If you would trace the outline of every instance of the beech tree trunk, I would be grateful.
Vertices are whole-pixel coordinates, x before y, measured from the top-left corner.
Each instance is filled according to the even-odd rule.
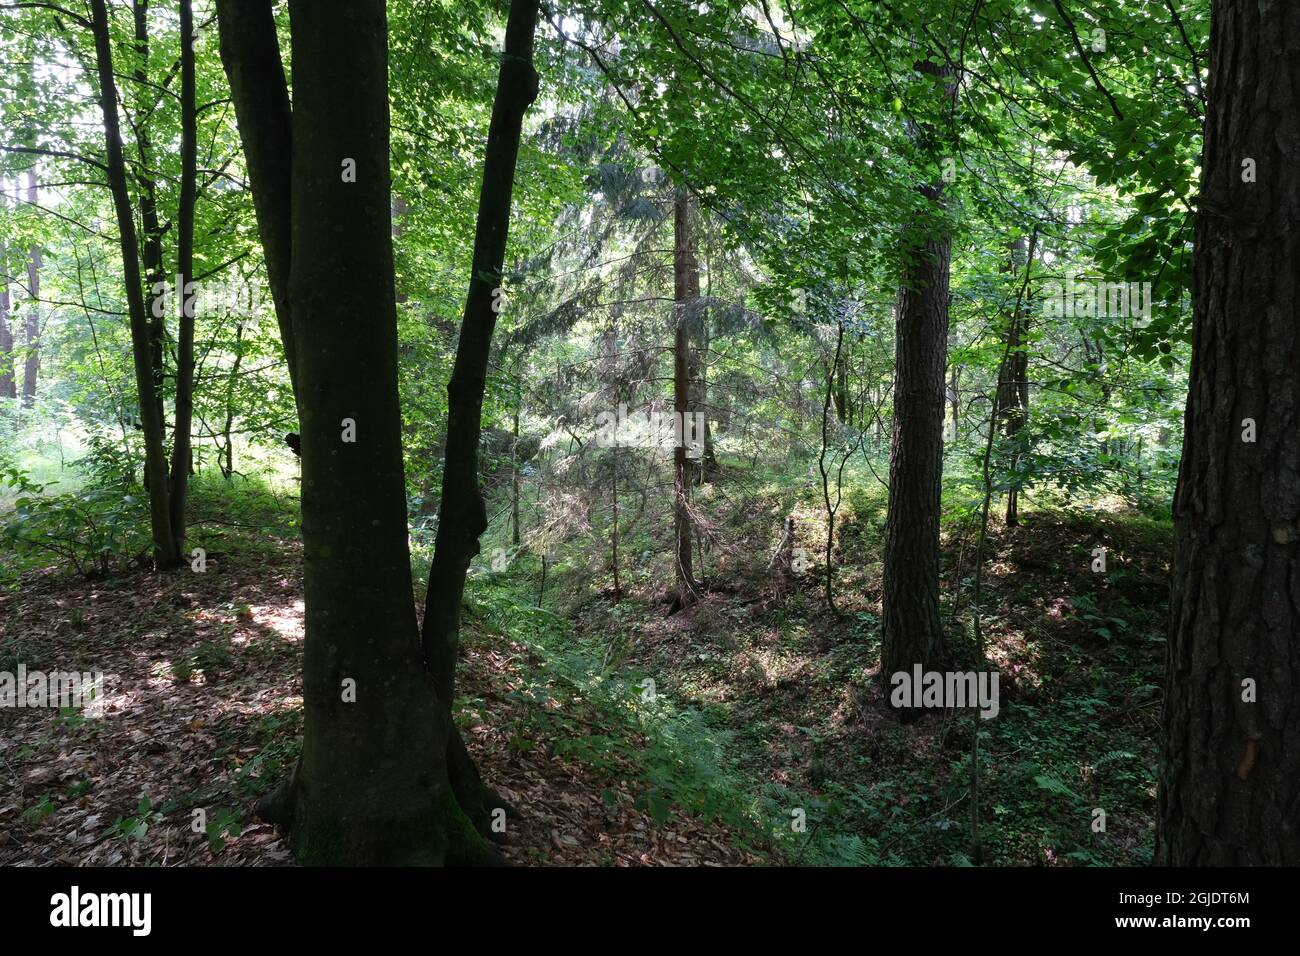
[[[453,371],[448,387],[448,424],[437,537],[431,563],[422,630],[425,659],[435,677],[441,705],[449,723],[465,580],[470,561],[480,551],[479,538],[488,524],[479,482],[478,461],[482,409],[492,339],[501,299],[493,291],[501,287],[516,166],[524,114],[538,94],[538,77],[532,63],[538,9],[537,0],[512,0],[506,27],[504,47],[486,146],[470,281]],[[448,744],[448,760],[458,801],[481,832],[487,827],[489,810],[505,803],[484,787],[453,723]]]
[[[141,230],[140,249],[145,275],[145,304],[150,333],[150,355],[153,379],[152,400],[156,405],[159,419],[163,424],[163,441],[165,437],[166,423],[163,396],[165,372],[165,327],[167,316],[163,303],[176,301],[157,291],[159,283],[170,283],[173,278],[167,275],[163,257],[163,227],[158,213],[157,188],[154,171],[155,161],[148,121],[133,125],[139,162],[133,172],[138,187]],[[132,0],[133,25],[137,68],[133,71],[134,87],[140,97],[136,105],[136,114],[146,116],[152,112],[147,98],[158,95],[147,75],[149,49],[148,0]],[[178,299],[181,290],[175,290]]]
[[[140,271],[139,248],[126,176],[114,75],[109,24],[105,0],[91,0],[97,69],[106,145],[106,171],[118,224],[140,416],[145,448],[145,474],[149,492],[151,527],[156,562],[160,568],[171,569],[179,565],[179,554],[172,532],[168,500],[167,461],[163,442],[161,409],[155,399],[150,326],[146,311]]]
[[[1183,454],[1174,508],[1175,536],[1155,860],[1162,865],[1300,865],[1300,707],[1300,447],[1300,207],[1299,58],[1300,6],[1214,0],[1212,12],[1209,95],[1194,254],[1194,340]],[[1243,163],[1254,161],[1257,181],[1243,182]],[[1255,423],[1255,442],[1243,440],[1246,419]]]
[[[397,327],[390,208],[387,32],[384,0],[325,5],[313,0],[291,0],[289,5],[295,90],[292,118],[291,264],[287,296],[295,340],[312,343],[296,356],[301,445],[306,636],[304,654],[304,737],[302,757],[278,819],[288,823],[296,856],[305,864],[389,865],[478,862],[491,853],[455,800],[446,756],[450,716],[437,676],[425,667],[413,603],[397,378]],[[343,161],[355,161],[355,182],[343,180]]]
[[[272,0],[217,0],[220,55],[229,83],[248,173],[271,294],[290,378],[296,395],[296,350],[288,297],[288,281],[292,258],[291,221],[291,106],[277,38]]]

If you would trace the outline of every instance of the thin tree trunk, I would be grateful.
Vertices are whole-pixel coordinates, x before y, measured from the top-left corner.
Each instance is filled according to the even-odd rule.
[[[1019,296],[1012,313],[1008,316],[1004,359],[999,365],[995,415],[1000,421],[1004,435],[1010,440],[1012,450],[1009,465],[1012,472],[1012,483],[1007,494],[1005,522],[1008,527],[1018,526],[1018,489],[1016,485],[1015,470],[1019,460],[1015,442],[1026,420],[1028,401],[1028,354],[1025,341],[1028,312],[1025,304]],[[1005,270],[1014,276],[1019,270],[1026,248],[1025,238],[1019,237],[1011,245],[1009,258]]]
[[[239,321],[236,325],[235,354],[227,384],[225,401],[226,409],[223,431],[223,442],[221,452],[224,457],[224,464],[221,468],[223,478],[230,480],[233,475],[233,437],[232,432],[234,417],[234,387],[237,381],[243,356],[242,343],[243,324]]]
[[[611,538],[611,563],[613,575],[614,601],[618,603],[622,598],[622,591],[619,574],[619,501],[618,492],[619,450],[615,446],[612,450],[612,515]]]
[[[503,52],[486,146],[470,281],[453,371],[448,387],[448,424],[438,527],[429,576],[421,638],[441,707],[449,722],[454,688],[461,608],[468,565],[480,549],[479,538],[488,525],[479,483],[478,460],[482,408],[493,333],[497,318],[495,289],[501,287],[516,166],[524,115],[538,94],[538,77],[533,65],[534,40],[539,9],[536,0],[511,0]],[[489,811],[503,802],[482,784],[453,723],[448,758],[457,799],[481,832],[488,832]]]
[[[1299,5],[1213,1],[1211,9],[1211,76],[1195,239],[1193,348],[1183,454],[1174,506],[1175,537],[1159,786],[1156,863],[1177,866],[1279,866],[1300,864],[1300,711],[1295,702],[1300,683],[1300,361],[1300,188],[1295,129],[1300,108]],[[1257,163],[1258,182],[1242,182],[1245,159]],[[1244,440],[1245,419],[1254,421],[1254,441]]]
[[[163,400],[165,368],[166,303],[171,300],[165,291],[159,291],[159,286],[169,282],[163,259],[163,229],[157,210],[157,192],[152,144],[147,119],[135,128],[135,133],[139,162],[134,173],[139,187],[139,206],[142,232],[140,246],[146,286],[145,304],[150,333],[150,353],[153,381],[152,400],[156,404],[158,417],[163,424],[163,439],[165,443],[166,421]],[[156,94],[149,82],[147,67],[149,53],[148,0],[133,0],[132,9],[135,47],[138,64],[133,73],[136,88],[143,95]],[[150,112],[143,106],[137,112],[143,116]],[[177,297],[182,294],[180,289],[174,290]]]
[[[155,401],[150,334],[141,281],[139,251],[125,169],[112,58],[110,28],[105,0],[91,0],[98,76],[106,145],[106,171],[117,217],[141,422],[145,447],[145,472],[149,490],[151,525],[156,561],[160,568],[171,569],[179,564],[179,555],[171,528],[168,501],[167,464],[163,442],[160,409]]]
[[[179,0],[181,87],[181,172],[178,217],[177,297],[182,306],[179,312],[178,323],[175,413],[169,496],[170,522],[178,553],[183,553],[186,528],[186,506],[191,465],[191,432],[193,415],[195,303],[186,292],[193,277],[193,254],[197,164],[195,82],[195,63],[193,43],[193,17],[191,0]]]
[[[272,0],[217,0],[221,58],[229,83],[251,187],[267,274],[287,365],[296,397],[296,350],[288,299],[288,282],[292,259],[291,220],[291,106],[277,38]]]
[[[0,398],[17,398],[14,357],[14,341],[9,320],[11,303],[7,270],[0,266]],[[0,239],[0,264],[6,260],[6,244]],[[3,180],[0,180],[0,210],[4,206]]]
[[[512,470],[512,493],[511,497],[512,521],[512,544],[515,549],[519,549],[521,542],[520,499],[520,473],[518,457],[519,425],[519,407],[521,400],[520,390],[516,388],[515,406],[513,410],[511,458]]]
[[[25,409],[31,407],[35,402],[40,364],[40,312],[39,305],[41,272],[43,265],[42,253],[38,244],[30,247],[27,267],[29,299],[25,325],[25,353],[22,404]],[[27,201],[33,209],[38,200],[38,189],[35,171],[33,166],[27,170]]]
[[[689,313],[698,301],[698,277],[690,229],[690,203],[688,191],[683,187],[677,187],[674,204],[674,313],[675,323],[674,346],[674,407],[682,440],[674,442],[674,465],[675,583],[677,587],[668,613],[672,614],[695,603],[698,597],[698,585],[693,576],[691,526],[688,497],[691,473],[686,454],[686,424],[690,419],[690,403]]]

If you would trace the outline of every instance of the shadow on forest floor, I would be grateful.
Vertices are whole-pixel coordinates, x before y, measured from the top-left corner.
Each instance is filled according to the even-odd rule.
[[[764,570],[786,503],[751,497],[719,538],[737,543],[710,553],[703,577],[714,586],[692,610],[665,619],[654,572],[632,580],[618,605],[601,597],[601,580],[581,570],[557,573],[551,599],[567,602],[563,615],[538,608],[529,564],[469,584],[456,714],[485,778],[525,814],[508,832],[507,857],[518,864],[671,865],[754,863],[962,864],[972,862],[968,805],[972,728],[981,731],[981,833],[985,864],[1139,864],[1149,859],[1153,823],[1155,748],[1170,539],[1169,526],[1124,513],[1029,511],[1021,528],[993,527],[988,541],[983,616],[989,658],[1001,674],[1001,711],[987,723],[970,713],[938,712],[903,728],[888,714],[877,678],[883,514],[878,500],[859,495],[846,502],[836,536],[837,617],[824,607],[818,509],[796,505],[797,542],[809,561],[805,572],[774,579]],[[279,835],[251,817],[251,804],[289,769],[300,745],[302,604],[299,549],[289,522],[266,534],[216,518],[206,534],[208,570],[165,577],[138,570],[91,582],[49,569],[26,574],[20,591],[0,594],[0,670],[101,670],[106,676],[106,715],[96,720],[45,709],[8,711],[0,720],[0,864],[284,865],[292,862]],[[971,540],[944,526],[944,616],[958,654],[971,651]],[[1107,546],[1106,572],[1092,572],[1093,548]],[[1107,814],[1104,833],[1092,829],[1098,808]],[[207,830],[192,829],[199,809]],[[958,574],[962,600],[953,614]]]

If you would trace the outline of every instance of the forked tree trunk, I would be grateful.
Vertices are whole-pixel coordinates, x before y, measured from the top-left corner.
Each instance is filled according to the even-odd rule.
[[[298,859],[305,864],[434,864],[484,861],[490,851],[454,799],[446,751],[451,716],[435,675],[426,668],[413,604],[397,377],[397,328],[391,232],[386,18],[384,0],[325,5],[313,0],[292,0],[289,5],[295,90],[292,118],[292,261],[287,292],[296,341],[312,343],[297,355],[301,448],[306,638],[304,652],[304,742],[288,806],[282,809]],[[355,161],[355,183],[341,176],[344,160]]]
[[[1174,507],[1175,535],[1155,858],[1160,865],[1300,865],[1300,706],[1300,469],[1300,299],[1297,294],[1300,259],[1300,142],[1295,133],[1300,109],[1300,61],[1294,46],[1300,34],[1300,6],[1214,0],[1212,12],[1209,95],[1194,254],[1194,337],[1183,455]],[[1254,420],[1255,442],[1242,440],[1246,419]],[[1247,159],[1256,166],[1255,182],[1242,181]]]

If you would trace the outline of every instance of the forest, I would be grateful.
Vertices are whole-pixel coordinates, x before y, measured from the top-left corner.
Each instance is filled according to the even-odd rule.
[[[0,0],[0,862],[5,868],[378,866],[1107,868],[1300,865],[1300,3],[1234,0]]]

